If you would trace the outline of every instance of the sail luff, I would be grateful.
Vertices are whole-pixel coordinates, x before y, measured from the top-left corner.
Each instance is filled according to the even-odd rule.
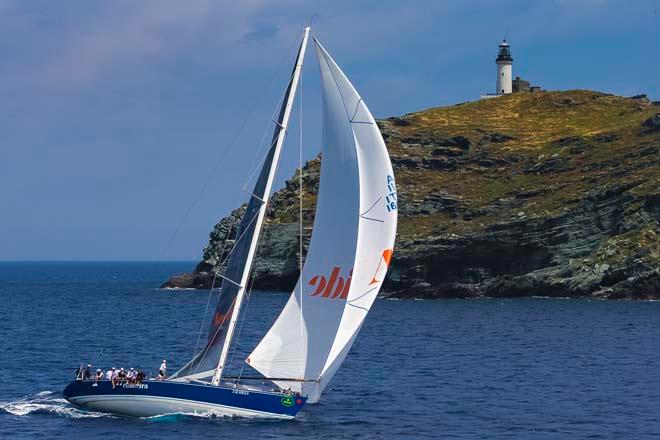
[[[259,238],[265,217],[266,211],[277,169],[283,144],[286,137],[289,120],[303,64],[310,28],[305,26],[302,40],[286,95],[277,121],[274,136],[273,156],[270,164],[264,163],[264,167],[269,166],[268,175],[261,200],[261,205],[259,209],[245,264],[239,284],[237,294],[228,326],[225,340],[213,379],[215,385],[219,384],[226,363],[241,307]],[[252,193],[252,197],[260,197]]]

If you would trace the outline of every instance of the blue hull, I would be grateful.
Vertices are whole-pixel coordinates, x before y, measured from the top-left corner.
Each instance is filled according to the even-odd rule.
[[[112,384],[106,380],[96,382],[76,380],[70,383],[63,392],[64,398],[77,407],[88,410],[140,417],[149,417],[174,413],[209,413],[224,416],[233,416],[292,419],[305,404],[307,398],[280,393],[231,387],[163,381],[146,381],[141,384],[120,384],[113,389]]]

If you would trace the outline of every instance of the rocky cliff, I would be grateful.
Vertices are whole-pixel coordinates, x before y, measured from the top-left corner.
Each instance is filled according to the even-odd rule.
[[[660,298],[660,102],[651,102],[644,96],[625,98],[589,91],[572,91],[531,94],[518,94],[428,110],[378,121],[394,165],[399,197],[399,225],[394,260],[382,294],[405,298],[542,296],[622,298]],[[255,287],[288,291],[297,280],[298,254],[298,174],[273,196],[255,270]],[[241,213],[240,208],[214,226],[202,260],[193,273],[172,276],[163,287],[210,287],[212,269],[232,245],[232,226]],[[320,169],[320,158],[307,163],[302,170],[305,244],[309,239]]]

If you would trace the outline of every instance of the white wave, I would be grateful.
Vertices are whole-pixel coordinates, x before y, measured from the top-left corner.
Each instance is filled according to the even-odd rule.
[[[175,412],[173,413],[166,413],[158,415],[146,417],[140,417],[141,419],[146,420],[158,421],[170,418],[180,418],[187,417],[202,418],[206,418],[210,419],[219,417],[218,415],[211,412]]]
[[[72,418],[86,418],[113,417],[103,413],[89,412],[80,410],[74,407],[63,398],[59,397],[59,395],[51,391],[43,391],[31,396],[14,401],[0,401],[0,412],[5,412],[12,415],[19,416],[26,416],[32,414],[54,414]]]
[[[38,393],[37,392],[36,396],[42,397],[44,396],[56,394],[54,392],[50,391],[43,391]]]

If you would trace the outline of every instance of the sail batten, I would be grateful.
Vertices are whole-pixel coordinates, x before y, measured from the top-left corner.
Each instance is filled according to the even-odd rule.
[[[295,384],[275,381],[280,386],[293,388],[308,397],[310,403],[316,401],[350,349],[379,290],[390,262],[396,227],[396,189],[391,165],[384,142],[373,117],[359,95],[341,70],[315,38],[316,52],[320,67],[323,98],[323,136],[321,173],[316,216],[307,258],[298,283],[279,317],[245,362],[267,377],[301,377],[308,381]]]

